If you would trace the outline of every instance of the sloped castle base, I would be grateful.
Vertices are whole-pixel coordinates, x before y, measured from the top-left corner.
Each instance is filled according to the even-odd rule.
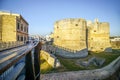
[[[56,55],[64,58],[82,58],[87,56],[88,55],[88,51],[87,48],[79,51],[72,52],[58,48],[56,48]]]

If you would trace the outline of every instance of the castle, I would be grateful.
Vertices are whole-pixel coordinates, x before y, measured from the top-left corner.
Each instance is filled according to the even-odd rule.
[[[109,30],[109,23],[105,22],[99,22],[97,18],[94,22],[88,21],[84,20],[86,19],[77,18],[79,19],[69,18],[71,19],[66,19],[58,21],[56,21],[54,27],[54,31],[53,36],[54,40],[53,44],[57,47],[57,55],[59,55],[63,57],[75,58],[80,57],[84,57],[88,55],[88,51],[101,51],[110,52],[112,51],[110,43],[109,34],[110,33]]]

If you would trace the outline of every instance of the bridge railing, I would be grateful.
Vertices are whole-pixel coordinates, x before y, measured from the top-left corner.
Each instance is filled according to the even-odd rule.
[[[13,48],[16,47],[23,45],[24,45],[24,42],[20,41],[13,41],[9,42],[0,42],[0,51],[7,49]]]
[[[4,61],[5,62],[0,63],[0,80],[39,80],[40,76],[40,56],[41,44],[40,42],[36,42],[36,43],[27,49],[23,51],[19,54],[11,59],[7,58],[9,59]]]

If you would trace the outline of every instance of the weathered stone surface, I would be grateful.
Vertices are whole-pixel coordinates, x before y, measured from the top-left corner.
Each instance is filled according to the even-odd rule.
[[[83,49],[87,48],[86,45],[86,26],[87,28],[86,21],[83,19],[66,19],[58,21],[57,21],[54,26],[54,44],[63,48],[65,48],[71,50],[75,50],[79,51]]]
[[[120,41],[112,41],[110,42],[113,49],[120,49]]]
[[[93,62],[94,62],[94,65],[98,66],[102,66],[105,61],[106,60],[102,58],[98,58],[96,56]]]
[[[23,20],[23,18],[20,14],[16,14],[7,12],[1,12],[0,10],[0,42],[4,42],[17,41],[27,41],[28,39],[28,24],[24,18]]]
[[[80,19],[67,19],[61,20],[56,22],[54,26],[54,31],[53,35],[54,41],[54,45],[58,46],[57,47],[57,53],[58,51],[57,55],[59,55],[63,57],[69,58],[69,57],[71,58],[85,56],[88,54],[86,49],[90,50],[91,51],[99,51],[112,52],[111,45],[110,46],[109,32],[110,34],[109,27],[109,23],[105,22],[98,22],[97,18],[94,23],[90,22],[87,23],[86,20],[82,19],[78,18]],[[71,53],[75,53],[76,54],[71,54]]]
[[[91,57],[93,58],[88,59],[88,61],[80,61],[82,60],[78,61],[77,60],[77,64],[81,65],[85,67],[88,67],[93,64],[96,66],[102,66],[105,61],[105,59],[96,57]]]
[[[54,29],[54,45],[56,45],[57,46],[56,51],[56,55],[57,55],[67,58],[73,58],[86,57],[88,55],[86,43],[86,26],[87,28],[86,21],[83,19],[66,19],[58,21],[57,21],[54,26],[55,26]]]
[[[110,37],[109,39],[110,35],[109,23],[107,22],[98,22],[98,19],[96,19],[94,23],[91,23],[87,24],[88,30],[87,32],[88,36],[88,49],[91,51],[99,51],[112,52],[111,46],[110,43]]]
[[[60,67],[60,63],[58,59],[52,54],[50,54],[50,53],[43,50],[41,50],[40,56],[42,56],[53,68]]]
[[[59,48],[56,48],[56,53],[55,54],[62,57],[67,58],[79,58],[86,57],[88,54],[88,52],[87,48],[79,51],[75,51],[75,53],[73,50],[73,52]]]

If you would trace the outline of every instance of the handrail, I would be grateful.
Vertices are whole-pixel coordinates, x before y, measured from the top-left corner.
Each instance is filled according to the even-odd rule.
[[[6,77],[5,80],[15,80],[15,79],[17,76],[22,70],[25,65],[25,63],[23,62],[18,65],[17,66],[14,70],[15,71],[13,71],[7,75],[10,75]]]
[[[33,48],[35,47],[36,46],[32,47],[27,50],[21,54],[16,56],[17,57],[11,58],[13,59],[8,62],[7,61],[7,65],[6,62],[4,65],[4,61],[1,65],[0,68],[0,74],[1,74],[13,65],[22,58],[29,53],[32,49]]]
[[[7,70],[12,67],[12,66],[18,64],[16,63],[21,64],[17,62],[19,61],[24,58],[25,58],[24,63],[25,63],[25,67],[28,67],[26,66],[30,67],[31,66],[31,68],[30,69],[25,68],[26,70],[25,76],[26,74],[25,78],[26,77],[26,80],[29,80],[31,76],[27,76],[27,75],[31,74],[29,72],[31,69],[32,68],[35,69],[33,71],[34,73],[32,74],[36,75],[33,77],[36,77],[32,80],[37,80],[40,75],[40,72],[38,68],[41,68],[37,65],[40,65],[39,58],[37,57],[39,54],[41,46],[41,43],[39,42],[34,42],[34,44],[30,45],[29,45],[27,49],[20,52],[21,53],[17,52],[19,53],[15,56],[11,58],[8,58],[8,60],[4,60],[4,61],[0,63],[0,76]],[[34,63],[30,61],[33,60],[34,62]],[[37,64],[35,62],[36,60]],[[33,54],[35,55],[30,55]],[[29,66],[27,65],[31,65]],[[13,77],[12,79],[14,79]],[[33,58],[34,57],[36,58]],[[36,65],[38,66],[35,66]]]

